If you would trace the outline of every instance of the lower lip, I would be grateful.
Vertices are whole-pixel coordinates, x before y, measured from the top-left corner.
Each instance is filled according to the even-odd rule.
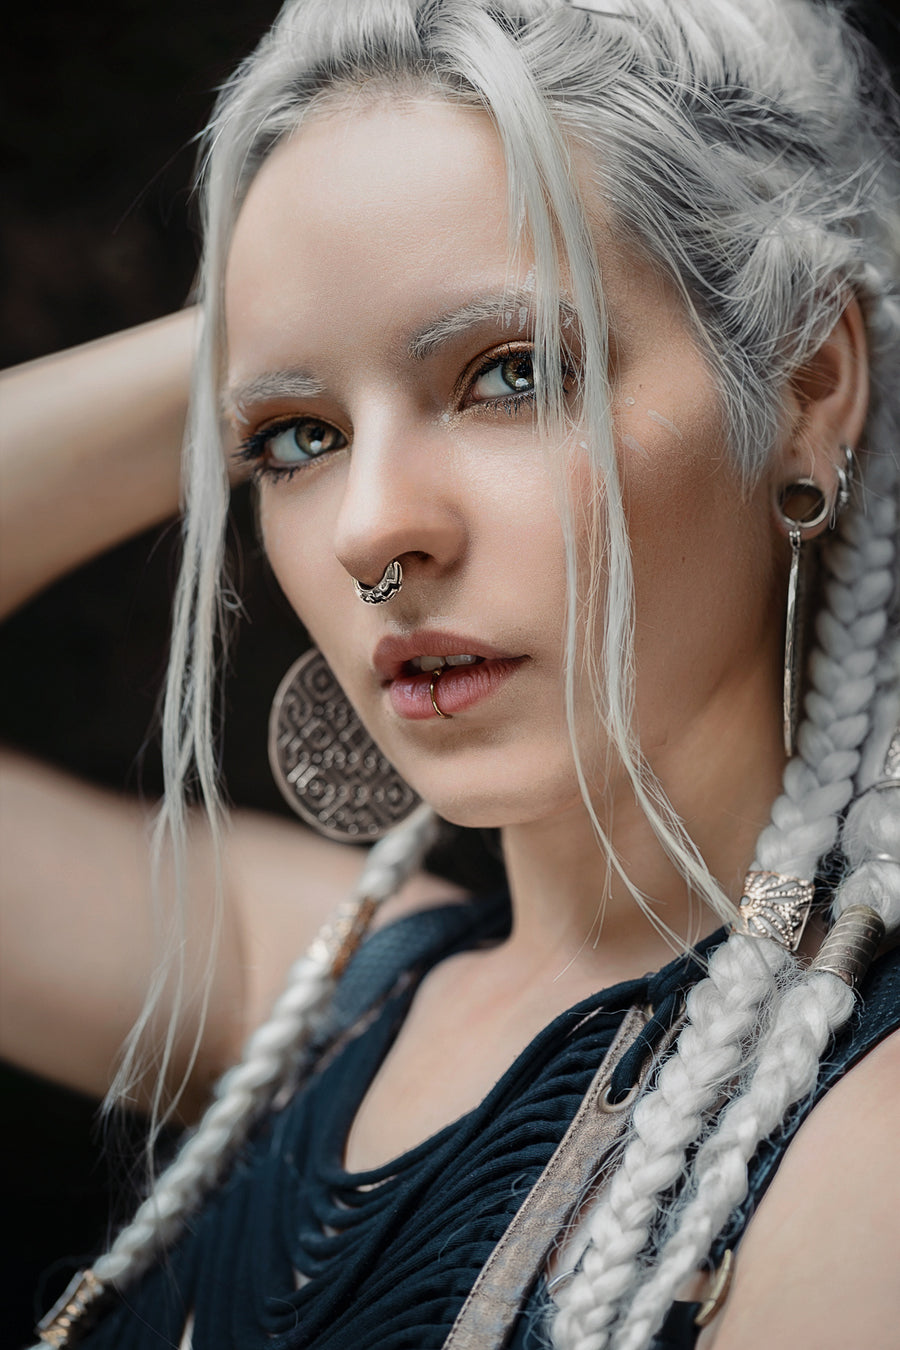
[[[452,717],[469,710],[495,693],[515,672],[525,658],[486,660],[476,666],[445,667],[434,686],[435,699],[445,717]],[[435,720],[437,716],[431,697],[431,673],[400,676],[389,683],[387,689],[392,708],[397,715],[408,720]]]

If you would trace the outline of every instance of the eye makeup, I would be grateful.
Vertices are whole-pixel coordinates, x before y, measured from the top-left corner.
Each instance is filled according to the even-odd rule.
[[[255,480],[290,481],[296,474],[317,464],[334,452],[347,448],[350,442],[345,433],[325,419],[306,414],[282,417],[255,430],[242,441],[234,455],[237,462],[252,465]],[[456,411],[488,414],[501,411],[512,417],[532,408],[535,396],[532,343],[504,343],[481,355],[459,380],[453,399]]]

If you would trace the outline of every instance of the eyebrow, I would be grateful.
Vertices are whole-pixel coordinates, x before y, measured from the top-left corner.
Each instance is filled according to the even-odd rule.
[[[408,342],[408,353],[413,360],[422,361],[431,356],[437,349],[473,328],[489,322],[499,322],[504,328],[523,327],[534,318],[534,293],[532,289],[521,288],[476,298],[430,322],[415,332]],[[560,323],[563,328],[568,328],[577,322],[576,310],[566,298],[560,297],[558,301]]]
[[[492,322],[507,328],[524,327],[534,319],[534,291],[523,287],[473,299],[425,324],[410,337],[407,349],[410,358],[418,362],[425,360],[441,347],[474,328]],[[256,404],[278,399],[304,399],[318,397],[327,392],[324,384],[307,369],[294,367],[263,373],[224,391],[222,399],[223,412],[228,417],[244,421],[244,410]],[[558,305],[561,328],[566,329],[578,323],[574,306],[564,297],[559,297]]]
[[[223,396],[223,406],[225,414],[241,417],[245,407],[258,403],[281,398],[294,398],[301,399],[321,396],[325,391],[325,385],[308,371],[301,368],[288,368],[283,370],[271,371],[255,377],[244,383],[226,390]]]

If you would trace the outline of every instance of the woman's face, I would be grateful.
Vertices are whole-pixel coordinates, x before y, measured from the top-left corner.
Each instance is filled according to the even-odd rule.
[[[542,819],[580,804],[565,718],[562,676],[565,603],[564,549],[552,475],[530,400],[529,257],[509,268],[505,170],[499,143],[486,115],[425,98],[321,115],[276,149],[257,176],[238,219],[226,277],[229,399],[237,433],[260,470],[260,511],[265,544],[277,577],[374,737],[408,780],[442,815],[461,824],[493,825]],[[751,689],[773,704],[774,625],[769,508],[764,487],[747,501],[723,453],[721,420],[711,382],[672,293],[649,267],[629,256],[600,230],[599,248],[614,340],[613,411],[635,565],[639,728],[645,749],[665,780],[666,759],[687,738],[702,744]],[[403,565],[403,591],[384,605],[362,604],[351,578],[373,584],[395,557]],[[435,685],[444,720],[435,715],[421,661],[451,658]]]

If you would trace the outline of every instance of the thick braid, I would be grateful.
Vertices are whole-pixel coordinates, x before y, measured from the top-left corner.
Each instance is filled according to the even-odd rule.
[[[95,1262],[94,1273],[104,1283],[118,1284],[138,1274],[175,1236],[187,1211],[192,1210],[216,1180],[227,1159],[243,1139],[261,1107],[269,1100],[271,1090],[282,1078],[286,1061],[302,1049],[333,985],[327,964],[308,954],[297,961],[289,973],[287,987],[278,1000],[269,1019],[249,1038],[242,1061],[224,1074],[216,1088],[214,1101],[171,1165],[162,1173],[150,1195],[144,1200],[130,1224],[118,1236],[109,1252]]]
[[[636,1105],[633,1121],[633,1136],[602,1202],[589,1211],[571,1245],[584,1247],[578,1272],[557,1297],[559,1311],[553,1328],[557,1346],[600,1347],[607,1343],[608,1330],[621,1300],[635,1282],[637,1257],[646,1242],[660,1195],[669,1189],[683,1172],[688,1145],[697,1137],[704,1113],[740,1067],[745,1030],[757,1020],[760,1005],[773,988],[773,972],[755,949],[746,954],[740,944],[751,945],[751,939],[741,939],[739,944],[726,944],[710,963],[709,977],[696,986],[688,1001],[689,1020],[679,1038],[678,1051],[661,1069],[656,1089]],[[714,1035],[699,1034],[697,1025],[714,1029]],[[756,979],[747,979],[747,964]]]
[[[177,1235],[187,1214],[194,1210],[246,1136],[249,1129],[296,1066],[297,1060],[318,1026],[335,984],[324,943],[317,943],[291,967],[286,986],[267,1021],[249,1038],[242,1060],[224,1074],[215,1091],[215,1099],[170,1166],[161,1175],[129,1225],[118,1235],[110,1250],[95,1263],[94,1273],[101,1282],[120,1286],[138,1275]],[[380,902],[391,896],[418,867],[433,840],[437,822],[429,808],[423,807],[372,848],[356,888],[356,897]]]
[[[691,1200],[682,1212],[679,1227],[664,1248],[649,1281],[639,1290],[615,1341],[617,1350],[645,1350],[683,1280],[697,1268],[732,1211],[746,1196],[748,1164],[762,1139],[777,1127],[787,1110],[814,1088],[822,1055],[836,1031],[848,1020],[856,1004],[851,989],[833,973],[812,971],[783,996],[747,1092],[726,1109],[719,1127],[698,1151]],[[836,894],[836,912],[862,902],[878,910],[890,931],[900,926],[900,812],[884,793],[868,792],[856,803],[853,847],[859,862]],[[892,860],[871,856],[882,851],[871,846],[887,842],[893,847]],[[860,830],[860,816],[868,817],[866,827]]]
[[[747,1165],[761,1140],[774,1129],[790,1106],[812,1090],[826,1045],[854,1011],[854,998],[848,986],[833,973],[797,971],[794,986],[778,1000],[769,1032],[763,1037],[748,1088],[725,1111],[718,1126],[698,1152],[685,1205],[674,1217],[675,1231],[662,1250],[655,1269],[637,1295],[616,1339],[617,1350],[640,1350],[650,1341],[684,1278],[700,1263],[733,1208],[747,1195]],[[897,513],[888,479],[895,476],[889,460],[882,460],[872,473],[879,486],[866,512],[848,520],[843,542],[832,547],[829,568],[834,578],[826,589],[826,608],[818,628],[822,648],[812,663],[813,711],[824,711],[826,686],[833,689],[834,733],[831,740],[844,748],[833,753],[847,754],[848,726],[857,720],[860,700],[872,705],[877,654],[875,643],[884,632],[892,592]],[[834,898],[836,915],[852,904],[865,903],[878,910],[889,932],[900,926],[900,819],[895,790],[865,792],[850,810],[843,837],[851,871]]]
[[[581,1240],[587,1243],[578,1272],[557,1296],[559,1311],[553,1327],[557,1344],[569,1350],[598,1350],[609,1342],[609,1330],[642,1272],[636,1257],[646,1243],[658,1196],[679,1177],[703,1114],[713,1108],[724,1080],[708,1072],[713,1064],[739,1063],[747,1041],[758,1029],[761,1002],[776,1010],[775,979],[793,968],[793,960],[777,943],[734,936],[711,958],[708,978],[696,987],[687,1001],[688,1025],[680,1036],[676,1056],[661,1072],[658,1087],[635,1110],[632,1140],[605,1197],[586,1219]],[[772,822],[759,839],[756,867],[809,879],[837,838],[837,817],[851,797],[873,693],[877,645],[885,630],[887,603],[890,597],[895,517],[892,499],[879,491],[864,517],[858,509],[848,516],[842,542],[832,548],[833,576],[826,593],[826,609],[819,631],[822,647],[811,663],[811,690],[806,707],[808,719],[799,739],[800,755],[786,767],[783,792],[773,807]],[[878,479],[890,471],[879,466]]]
[[[695,1170],[697,1178],[692,1198],[681,1214],[678,1230],[665,1248],[649,1280],[639,1290],[614,1343],[617,1350],[645,1350],[685,1278],[693,1272],[710,1247],[735,1205],[746,1195],[748,1164],[762,1139],[778,1126],[788,1108],[811,1090],[817,1079],[820,1059],[835,1026],[844,1023],[855,1003],[850,989],[839,977],[821,972],[784,994],[748,1091],[726,1109],[719,1127],[698,1152]]]

